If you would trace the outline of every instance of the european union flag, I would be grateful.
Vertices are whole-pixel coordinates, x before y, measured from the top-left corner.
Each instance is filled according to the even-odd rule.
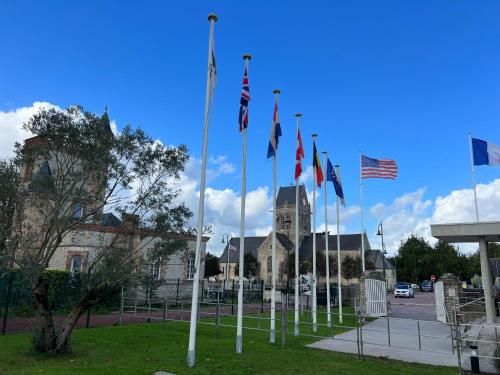
[[[343,206],[345,207],[345,200],[342,186],[340,181],[335,172],[334,168],[328,157],[327,162],[327,181],[331,181],[333,183],[336,194],[340,199]]]

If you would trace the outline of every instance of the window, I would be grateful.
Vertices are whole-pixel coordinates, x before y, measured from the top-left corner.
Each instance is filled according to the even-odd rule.
[[[272,256],[268,256],[267,261],[267,272],[270,273],[272,272]]]
[[[151,269],[151,276],[153,280],[160,280],[160,261],[156,261],[156,262],[152,264]]]
[[[285,223],[286,225],[286,229],[290,229],[291,223],[291,218],[289,214],[286,214],[286,219]]]
[[[70,271],[73,272],[78,272],[82,271],[83,260],[81,255],[76,255],[72,257]]]
[[[86,218],[85,222],[88,224],[93,224],[94,222],[94,215],[90,215]]]
[[[190,256],[188,260],[187,276],[187,280],[188,278],[190,280],[194,278],[195,268],[195,258],[192,256]]]
[[[281,224],[280,226],[281,230],[284,230],[285,228],[285,221],[283,216],[280,216],[280,220]]]
[[[75,202],[72,207],[72,218],[76,220],[80,220],[82,218],[83,214],[83,204],[79,202]]]

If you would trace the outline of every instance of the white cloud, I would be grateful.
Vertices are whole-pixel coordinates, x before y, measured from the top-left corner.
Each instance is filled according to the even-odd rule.
[[[435,209],[432,218],[433,223],[468,222],[476,220],[473,193],[473,189],[462,189],[453,191],[445,197],[437,197],[435,204]],[[479,212],[481,221],[496,220],[500,220],[500,179],[497,179],[487,184],[477,184],[477,193]]]
[[[211,253],[220,254],[224,246],[221,242],[223,234],[227,233],[233,236],[239,236],[240,230],[240,215],[241,197],[240,193],[231,189],[218,189],[208,186],[205,191],[205,201],[204,224],[212,226],[213,232],[207,246]],[[260,235],[264,236],[269,233],[272,220],[271,209],[272,205],[271,194],[268,187],[259,187],[246,193],[246,225],[245,232],[247,236]],[[184,202],[193,211],[194,215],[190,224],[196,226],[199,200],[199,180],[201,161],[196,158],[191,158],[177,186],[183,191],[179,200]],[[227,160],[226,156],[209,157],[207,169],[207,184],[224,175],[232,175],[235,171],[235,166]]]
[[[33,135],[23,129],[23,124],[33,115],[43,108],[48,109],[52,108],[56,109],[60,109],[59,107],[47,102],[34,102],[31,106],[18,108],[8,111],[0,111],[0,134],[2,135],[0,138],[0,158],[13,157],[14,155],[14,144],[32,136]]]
[[[412,192],[403,194],[388,205],[381,203],[374,205],[370,210],[370,215],[378,220],[383,220],[384,226],[384,241],[389,252],[393,252],[399,247],[400,242],[412,234],[416,234],[422,236],[431,243],[435,243],[436,239],[431,236],[430,225],[444,223],[475,222],[475,211],[473,193],[473,189],[465,189],[455,190],[444,196],[439,196],[434,201],[424,198],[428,190],[424,187]],[[500,220],[500,178],[489,183],[477,185],[478,203],[481,221],[487,221]],[[469,252],[477,250],[477,244],[469,243],[465,244],[457,244],[462,251]],[[376,226],[373,231],[368,233],[373,247],[379,247],[380,239],[375,236]]]
[[[367,211],[371,217],[375,218],[377,223],[381,220],[383,221],[384,237],[384,242],[389,253],[393,252],[399,247],[401,240],[407,237],[413,233],[421,235],[426,239],[432,242],[436,240],[430,236],[430,210],[433,204],[432,200],[423,198],[428,188],[423,187],[413,192],[406,193],[401,196],[396,198],[390,204],[380,203],[376,204]],[[376,224],[372,231],[366,229],[373,248],[380,248],[380,237],[376,236],[377,226]]]

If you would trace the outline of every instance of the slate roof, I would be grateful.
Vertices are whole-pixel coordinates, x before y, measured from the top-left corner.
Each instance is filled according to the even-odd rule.
[[[100,119],[99,124],[103,129],[105,131],[108,133],[112,134],[109,117],[107,112],[107,108],[106,106],[104,114],[102,115]]]
[[[376,249],[374,250],[365,250],[365,259],[369,260],[374,264],[376,269],[383,269],[384,267],[384,262],[385,264],[385,269],[389,270],[390,269],[394,269],[394,267],[385,256],[384,257],[382,253],[380,250]]]
[[[119,227],[122,225],[122,221],[116,217],[113,213],[104,213],[102,217],[102,225],[104,226],[115,227]]]
[[[46,160],[42,162],[42,163],[35,174],[33,175],[31,180],[28,186],[28,191],[41,193],[42,192],[52,192],[54,188],[54,182],[52,176],[52,172],[50,168],[49,162]]]
[[[361,249],[361,237],[359,233],[355,234],[340,234],[340,247],[341,251],[356,251]],[[312,233],[304,238],[300,246],[299,251],[300,256],[307,258],[312,256],[313,242],[313,238]],[[316,245],[317,251],[325,251],[325,237],[324,233],[316,233]],[[329,235],[328,239],[330,251],[337,251],[337,235]],[[370,250],[370,245],[367,237],[365,232],[364,238],[365,242],[365,251]]]
[[[295,205],[296,189],[295,185],[291,185],[293,186],[280,187],[278,193],[276,202],[277,206],[286,204]],[[303,199],[305,199],[307,203],[307,195],[306,190],[304,185],[299,185],[299,199],[302,203]]]
[[[258,248],[267,237],[268,236],[258,236],[250,237],[246,236],[245,239],[245,252],[250,253],[256,257],[258,257]],[[229,262],[234,263],[239,261],[239,253],[240,237],[234,237],[230,239],[230,243],[235,246],[236,250],[232,250],[229,254]],[[228,243],[226,244],[223,253],[220,257],[220,262],[224,264],[227,260]]]

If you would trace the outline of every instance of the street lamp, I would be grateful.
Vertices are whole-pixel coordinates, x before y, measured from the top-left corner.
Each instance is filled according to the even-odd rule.
[[[386,276],[385,259],[385,254],[387,254],[385,247],[384,238],[383,223],[381,220],[378,226],[378,231],[376,235],[381,237],[381,251],[382,255],[383,271],[384,281],[386,281]]]
[[[222,237],[222,243],[225,244],[227,243],[228,247],[227,251],[226,264],[226,271],[225,280],[227,281],[229,278],[229,256],[231,248],[231,246],[230,241],[232,237],[231,234],[227,233],[224,233]]]

